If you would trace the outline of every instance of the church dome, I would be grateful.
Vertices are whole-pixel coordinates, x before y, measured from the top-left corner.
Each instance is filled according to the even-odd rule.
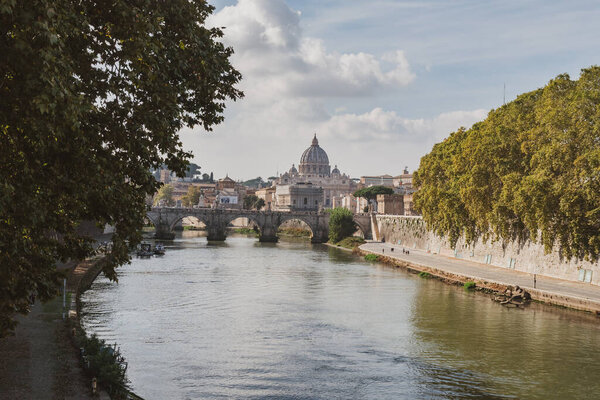
[[[340,170],[338,168],[336,164],[334,168],[331,172],[333,174],[340,174]]]
[[[290,174],[294,174],[298,173],[298,171],[295,166],[294,164],[293,164],[289,171]]]
[[[319,145],[315,133],[311,146],[304,151],[301,157],[299,166],[300,168],[300,174],[304,174],[329,175],[329,171],[330,167],[328,157],[326,153]]]

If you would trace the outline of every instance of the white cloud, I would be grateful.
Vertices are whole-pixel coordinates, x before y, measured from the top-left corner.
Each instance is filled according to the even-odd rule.
[[[362,142],[375,141],[383,141],[380,143],[388,143],[399,140],[406,142],[417,143],[436,141],[444,138],[451,132],[462,126],[470,127],[473,123],[484,119],[487,114],[487,110],[459,111],[444,113],[432,119],[409,119],[398,116],[395,111],[386,111],[380,108],[376,108],[364,114],[341,114],[335,115],[320,125],[319,132],[324,136],[342,140]]]
[[[207,22],[212,26],[225,26],[224,42],[234,48],[236,52],[232,60],[234,64],[244,75],[243,88],[249,91],[259,91],[264,96],[281,95],[311,97],[332,97],[364,95],[407,85],[414,80],[415,76],[403,51],[396,50],[380,58],[364,52],[352,53],[328,52],[322,40],[303,36],[300,24],[300,13],[291,9],[281,0],[239,0],[236,5],[225,7]]]

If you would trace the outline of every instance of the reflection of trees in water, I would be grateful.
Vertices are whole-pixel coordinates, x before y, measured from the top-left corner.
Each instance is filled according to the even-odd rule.
[[[513,395],[519,398],[580,398],[584,386],[589,393],[598,393],[600,386],[594,378],[600,371],[600,366],[591,356],[600,350],[599,328],[572,312],[534,304],[528,309],[507,308],[491,301],[489,297],[477,293],[473,293],[435,281],[423,281],[412,307],[412,321],[418,359],[431,360],[415,367],[422,373],[423,383],[434,390],[449,390],[452,394],[451,398],[470,398],[474,395],[479,396],[474,390],[487,398],[493,394],[503,397]]]

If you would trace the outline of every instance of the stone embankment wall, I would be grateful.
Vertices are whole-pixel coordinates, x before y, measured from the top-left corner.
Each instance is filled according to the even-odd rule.
[[[581,260],[562,261],[556,249],[551,254],[545,254],[543,246],[538,243],[528,242],[522,245],[515,242],[504,243],[500,241],[495,242],[489,241],[484,243],[481,239],[472,245],[467,245],[463,239],[459,239],[455,249],[452,249],[447,240],[436,235],[432,232],[427,230],[423,219],[419,217],[384,215],[377,215],[377,223],[380,236],[387,242],[397,244],[403,247],[422,250],[433,253],[455,258],[464,259],[520,271],[574,281],[583,281],[596,285],[600,285],[600,265]]]

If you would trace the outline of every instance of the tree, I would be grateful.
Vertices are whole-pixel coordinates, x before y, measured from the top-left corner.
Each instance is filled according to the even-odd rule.
[[[190,163],[188,166],[188,168],[186,170],[185,176],[189,178],[193,177],[196,174],[198,174],[201,168],[200,166],[194,163]]]
[[[206,173],[203,173],[202,176],[202,181],[207,182],[210,180],[210,176]]]
[[[104,275],[116,280],[115,267],[129,261],[129,248],[139,243],[146,210],[144,200],[146,195],[155,193],[159,185],[149,171],[164,164],[180,176],[184,175],[191,154],[185,152],[177,134],[182,128],[200,125],[206,130],[221,122],[226,101],[239,99],[243,94],[234,87],[242,77],[228,62],[233,51],[219,42],[222,32],[219,28],[206,28],[203,24],[214,8],[204,1],[173,0],[158,2],[117,0],[102,6],[93,1],[3,1],[0,6],[0,180],[0,336],[14,328],[14,313],[27,313],[30,293],[36,292],[42,301],[56,295],[61,276],[55,263],[81,259],[93,254],[92,238],[78,229],[82,221],[95,221],[100,228],[109,223],[116,227],[111,252],[101,260]]]
[[[330,215],[329,224],[329,241],[332,243],[336,243],[347,237],[352,236],[357,229],[357,226],[353,219],[353,213],[349,210],[343,207],[337,207],[329,211]]]
[[[357,198],[361,197],[366,199],[370,204],[376,200],[378,194],[393,194],[394,192],[392,188],[384,186],[379,185],[373,186],[363,188],[358,190],[353,193],[353,196]]]
[[[600,67],[594,66],[583,70],[579,79],[573,82],[567,74],[557,76],[543,88],[518,96],[516,100],[490,112],[487,118],[469,129],[459,129],[442,142],[435,145],[431,152],[422,158],[415,176],[415,183],[418,189],[414,196],[415,206],[420,210],[427,225],[437,233],[448,237],[453,246],[462,235],[470,244],[479,238],[523,242],[527,240],[540,241],[549,253],[556,245],[562,257],[597,261],[600,255],[600,142],[597,135],[600,129]]]
[[[182,198],[182,205],[186,207],[191,207],[198,204],[200,198],[201,192],[200,188],[198,186],[190,185],[187,192]]]
[[[173,198],[173,186],[170,184],[166,184],[161,186],[158,191],[154,198],[153,203],[155,205],[161,205],[170,207],[175,205],[175,202]]]
[[[376,200],[377,194],[393,194],[394,192],[392,188],[384,186],[378,186],[372,186],[363,188],[358,190],[353,193],[354,197],[360,197],[364,198],[369,201]]]
[[[255,195],[246,195],[243,200],[243,205],[244,209],[256,209],[258,210],[264,207],[265,203],[264,199],[259,198]]]
[[[214,176],[212,171],[210,174],[209,181],[210,183],[214,183]]]
[[[258,178],[251,179],[244,182],[243,183],[244,186],[254,188],[260,188],[264,182],[262,178],[260,177],[256,177]]]

